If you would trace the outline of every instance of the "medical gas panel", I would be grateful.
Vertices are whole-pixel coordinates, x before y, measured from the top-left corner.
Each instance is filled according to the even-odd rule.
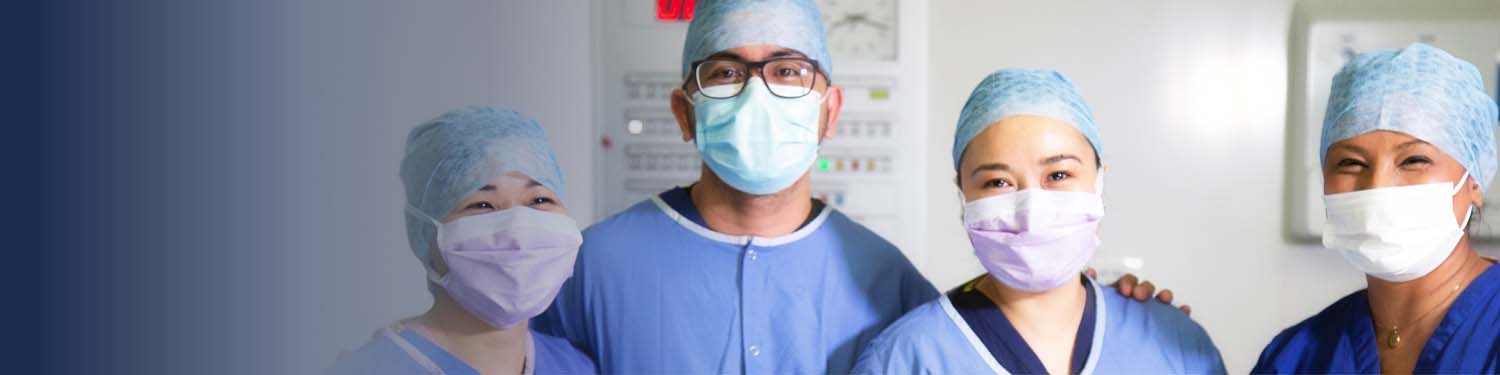
[[[1325,1],[1301,1],[1294,13],[1289,66],[1288,141],[1288,232],[1295,238],[1314,240],[1320,238],[1325,216],[1322,200],[1323,182],[1319,151],[1322,124],[1333,77],[1344,64],[1359,53],[1375,49],[1404,47],[1414,42],[1426,42],[1478,66],[1491,99],[1500,96],[1496,83],[1500,70],[1500,2],[1483,0],[1427,1],[1386,0],[1358,2]],[[1500,239],[1500,204],[1500,189],[1490,189],[1485,199],[1488,204],[1476,215],[1483,218],[1472,231],[1481,239]]]
[[[925,169],[922,161],[926,147],[926,55],[919,50],[926,37],[926,2],[920,1],[870,0],[820,0],[834,66],[833,83],[844,88],[844,106],[832,139],[824,142],[812,171],[813,195],[898,245],[916,263],[924,234]],[[597,221],[675,186],[685,186],[698,179],[703,165],[693,143],[683,141],[682,133],[670,109],[670,95],[685,82],[680,70],[682,48],[693,4],[691,0],[598,0],[594,2],[595,120],[594,174]]]

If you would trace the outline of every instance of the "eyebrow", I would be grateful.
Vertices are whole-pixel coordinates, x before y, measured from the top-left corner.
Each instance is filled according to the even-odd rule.
[[[1042,160],[1041,164],[1052,164],[1068,160],[1072,160],[1079,163],[1083,163],[1081,159],[1073,155],[1069,154],[1058,154],[1060,155],[1055,155]]]
[[[1346,144],[1339,145],[1334,145],[1329,148],[1330,151],[1340,149],[1345,149],[1351,152],[1358,154],[1362,156],[1368,157],[1368,152],[1362,148],[1354,145]]]
[[[1427,142],[1419,139],[1415,139],[1417,140],[1408,141],[1396,146],[1394,149],[1402,149],[1421,144],[1426,144],[1431,145]]]
[[[988,171],[996,170],[1001,171],[1009,171],[1010,167],[1006,164],[1002,163],[990,163],[978,166],[973,169],[970,174],[971,178],[975,176],[981,172]]]
[[[496,186],[492,184],[488,184],[483,186],[475,191],[481,191],[490,192],[498,190]],[[532,179],[528,179],[528,183],[526,184],[525,188],[541,187],[545,185],[537,181]]]
[[[777,47],[780,48],[768,54],[767,59],[771,59],[785,57],[797,57],[806,58],[806,55],[795,50]],[[749,61],[747,59],[737,53],[725,50],[710,55],[705,59],[728,58],[744,61]]]

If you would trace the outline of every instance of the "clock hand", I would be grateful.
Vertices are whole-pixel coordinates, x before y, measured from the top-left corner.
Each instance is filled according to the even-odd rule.
[[[856,21],[851,18],[843,18],[838,21],[834,22],[829,28],[831,30],[840,28],[846,26],[852,26]]]
[[[873,27],[880,29],[884,31],[889,31],[890,27],[887,23],[878,22],[867,19],[861,19],[860,22]]]

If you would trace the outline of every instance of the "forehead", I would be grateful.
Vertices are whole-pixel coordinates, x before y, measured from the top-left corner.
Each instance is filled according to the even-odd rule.
[[[1387,130],[1375,130],[1342,140],[1333,144],[1336,145],[1360,145],[1401,144],[1416,141],[1426,143],[1425,141],[1411,135],[1402,132]]]
[[[738,59],[746,61],[761,61],[773,58],[784,57],[806,57],[806,55],[796,50],[775,45],[765,44],[759,45],[749,45],[732,48],[717,52],[709,56],[709,58],[727,58]]]
[[[515,191],[532,188],[547,189],[534,179],[525,173],[517,171],[512,171],[499,174],[484,182],[484,185],[478,190],[490,190],[503,192],[508,191]]]
[[[965,153],[976,157],[989,158],[1008,156],[1029,156],[1044,157],[1063,152],[1072,153],[1079,157],[1092,156],[1092,148],[1082,133],[1064,121],[1049,117],[1023,115],[1007,117],[990,126],[980,133],[972,140]]]

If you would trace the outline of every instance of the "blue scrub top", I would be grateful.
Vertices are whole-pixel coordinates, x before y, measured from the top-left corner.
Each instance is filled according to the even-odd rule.
[[[1281,332],[1263,351],[1252,373],[1381,373],[1379,354],[1366,290],[1361,290],[1339,300],[1319,313]],[[1500,265],[1492,265],[1469,285],[1455,300],[1422,349],[1413,373],[1479,374],[1500,372]]]
[[[1185,314],[1169,305],[1153,301],[1136,301],[1089,280],[1093,292],[1096,315],[1088,324],[1093,324],[1093,336],[1081,373],[1133,374],[1226,374],[1220,354],[1205,331]],[[948,298],[941,298],[916,309],[890,326],[864,350],[853,373],[860,374],[1008,374],[1012,372],[1000,363]]]
[[[813,219],[792,234],[771,238],[729,235],[716,232],[687,217],[697,215],[691,204],[675,209],[658,195],[586,229],[573,277],[566,282],[551,308],[532,322],[535,329],[564,337],[596,358],[602,373],[655,374],[762,373],[847,373],[865,344],[904,313],[940,295],[894,245],[830,207],[818,209]]]
[[[477,371],[449,352],[410,328],[400,327],[392,331],[401,341],[394,340],[382,332],[376,332],[368,342],[355,351],[341,355],[329,372],[334,375],[406,375],[430,373],[420,361],[428,360],[444,375],[479,375]],[[597,374],[596,369],[592,360],[561,338],[538,333],[533,331],[532,335],[534,355],[533,373],[537,375],[560,374]],[[408,344],[426,358],[417,358],[402,348],[402,344]]]
[[[971,328],[990,353],[1002,367],[1013,373],[1024,374],[1047,374],[1045,366],[999,307],[974,286],[989,274],[976,278],[947,293],[947,297],[957,312]],[[1091,350],[1096,317],[1096,308],[1094,288],[1090,287],[1086,278],[1080,277],[1079,281],[1085,286],[1086,295],[1085,306],[1080,322],[1086,323],[1079,326],[1075,335],[1073,352],[1070,361],[1070,373],[1076,374],[1082,372]]]

